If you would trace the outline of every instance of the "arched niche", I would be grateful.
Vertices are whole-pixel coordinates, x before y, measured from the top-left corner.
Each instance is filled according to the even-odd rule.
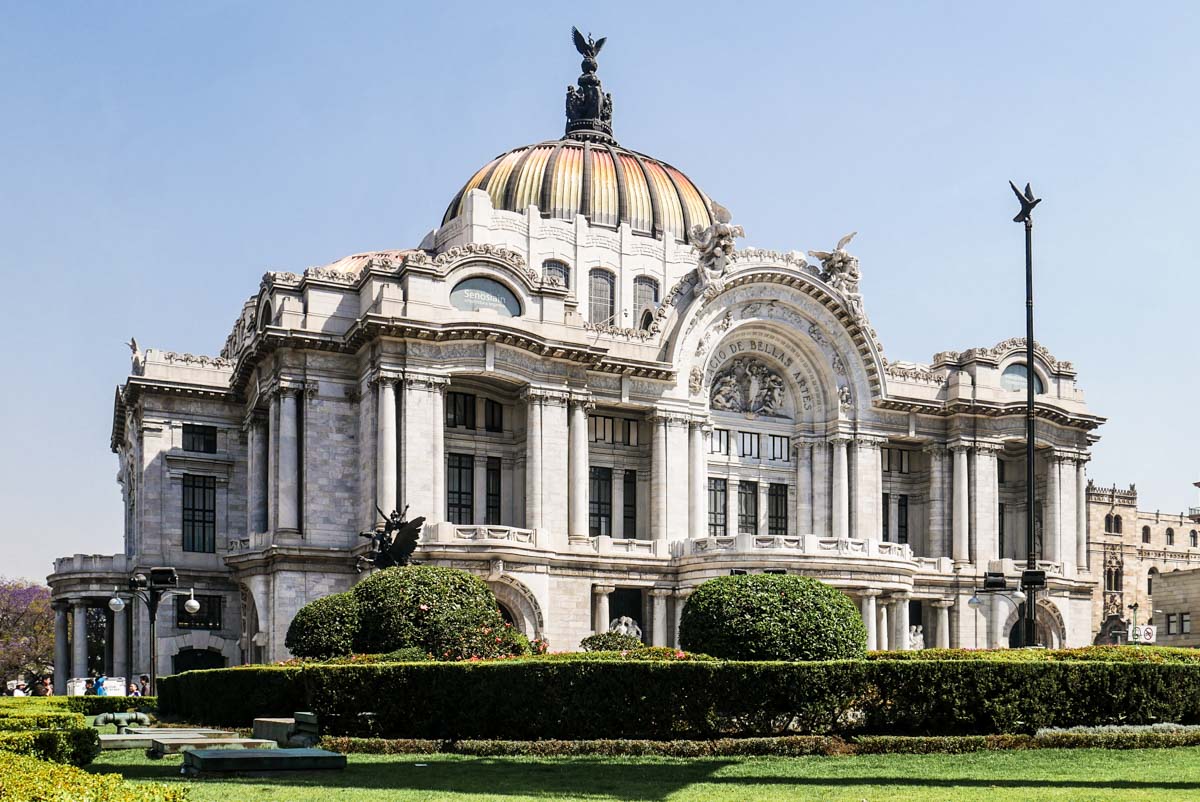
[[[544,617],[540,606],[533,594],[524,584],[510,576],[502,575],[497,578],[488,580],[487,584],[496,596],[498,602],[512,614],[514,627],[530,639],[544,637]]]

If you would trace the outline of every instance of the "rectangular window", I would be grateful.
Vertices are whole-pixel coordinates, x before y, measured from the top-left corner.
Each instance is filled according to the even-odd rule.
[[[486,488],[486,524],[495,526],[501,524],[501,459],[497,457],[487,457],[485,482]]]
[[[590,441],[623,445],[639,445],[638,424],[636,420],[593,415],[588,417],[588,435]]]
[[[472,430],[476,428],[476,422],[475,409],[476,399],[475,395],[459,392],[447,392],[445,403],[445,428],[452,428],[463,427]]]
[[[184,424],[183,429],[183,441],[182,446],[185,451],[208,453],[217,453],[217,429],[213,426],[208,426]]]
[[[779,461],[789,461],[789,438],[785,436],[769,435],[769,459]]]
[[[709,536],[720,536],[727,534],[727,483],[725,479],[715,478],[709,478],[708,482],[709,520]]]
[[[900,494],[898,500],[897,517],[896,526],[897,538],[896,543],[905,544],[909,543],[908,532],[908,503],[909,497],[905,494]]]
[[[744,458],[759,458],[759,434],[756,432],[751,432],[739,431],[739,455]]]
[[[998,508],[998,554],[999,558],[1003,559],[1005,555],[1006,537],[1005,523],[1006,511],[1005,503],[999,503]]]
[[[183,492],[182,517],[183,541],[183,550],[189,552],[215,553],[216,481],[216,477],[184,474],[182,482]]]
[[[771,483],[768,489],[768,535],[788,535],[788,488],[787,484]]]
[[[1175,613],[1168,613],[1166,616],[1167,634],[1170,635],[1177,634],[1178,630],[1177,617]]]
[[[637,472],[633,470],[625,470],[623,478],[623,537],[628,538],[637,538]]]
[[[630,419],[622,419],[620,422],[622,430],[622,443],[632,446],[639,445],[639,426],[638,421]]]
[[[906,450],[893,448],[882,448],[881,453],[882,471],[889,472],[902,473],[906,474],[910,472],[910,452]]]
[[[738,483],[738,533],[758,534],[758,484],[754,482],[743,482]]]
[[[485,399],[484,404],[485,430],[489,432],[503,432],[503,405],[498,402],[491,399]]]
[[[590,482],[589,507],[589,535],[594,536],[611,536],[612,508],[612,468],[591,467],[589,472]]]
[[[459,525],[469,525],[474,522],[473,499],[474,483],[474,456],[469,454],[449,454],[447,458],[447,520],[451,523]]]
[[[713,429],[710,438],[710,453],[725,455],[729,455],[729,430],[725,429]]]
[[[1002,459],[997,460],[998,484],[1006,484],[1006,462]]]
[[[883,541],[888,542],[892,541],[891,534],[890,507],[890,493],[883,493],[881,502],[882,518],[882,537]]]
[[[185,595],[175,595],[176,627],[180,629],[192,629],[215,630],[221,629],[222,596],[216,595],[194,595],[195,600],[200,606],[198,611],[194,614],[189,614],[184,606],[190,597]]]
[[[1190,613],[1180,613],[1180,634],[1190,634],[1191,632]]]

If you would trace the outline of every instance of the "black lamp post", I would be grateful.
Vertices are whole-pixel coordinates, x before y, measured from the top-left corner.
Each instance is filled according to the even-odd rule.
[[[1026,294],[1026,494],[1027,517],[1026,525],[1027,557],[1026,568],[1022,575],[1022,588],[1026,594],[1022,646],[1034,646],[1036,641],[1036,594],[1038,589],[1045,587],[1045,573],[1037,569],[1035,526],[1036,489],[1035,482],[1035,438],[1034,305],[1033,298],[1032,221],[1031,212],[1042,200],[1034,197],[1030,184],[1026,184],[1023,194],[1011,180],[1009,184],[1021,205],[1019,213],[1013,218],[1014,222],[1023,223],[1025,232]]]
[[[156,567],[150,569],[149,577],[140,572],[133,575],[128,582],[129,591],[132,597],[140,598],[147,606],[149,619],[150,661],[150,695],[157,695],[157,653],[156,620],[159,605],[163,598],[173,595],[183,595],[185,591],[177,589],[178,577],[175,567]],[[196,613],[200,606],[194,597],[194,589],[188,589],[189,600],[184,604],[184,609],[190,614]],[[115,612],[119,612],[124,609],[126,602],[115,593],[108,603],[109,608]]]

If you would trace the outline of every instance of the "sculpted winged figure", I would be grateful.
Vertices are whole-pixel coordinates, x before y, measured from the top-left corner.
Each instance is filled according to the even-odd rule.
[[[572,27],[572,33],[574,45],[578,52],[587,59],[595,59],[606,41],[606,36],[597,40],[593,40],[590,34],[585,39],[582,33],[576,27]]]

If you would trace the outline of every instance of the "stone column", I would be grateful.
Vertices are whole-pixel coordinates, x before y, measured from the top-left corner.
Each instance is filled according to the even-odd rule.
[[[266,452],[266,465],[267,479],[265,503],[267,512],[266,516],[267,532],[274,532],[278,526],[278,497],[279,453],[278,449],[279,429],[279,411],[278,394],[269,400],[268,409],[268,422]]]
[[[590,403],[587,399],[573,398],[570,400],[568,469],[569,477],[568,500],[569,508],[568,535],[570,540],[586,541],[589,536],[589,473],[588,410]],[[614,507],[612,514],[614,519],[618,517],[619,513]]]
[[[957,443],[950,446],[953,462],[953,541],[952,556],[956,563],[969,563],[969,506],[968,483],[968,445]]]
[[[601,634],[607,632],[610,624],[609,605],[609,594],[615,590],[615,586],[597,585],[592,587],[595,598],[595,634]]]
[[[1046,462],[1046,492],[1043,527],[1043,551],[1042,558],[1054,562],[1059,562],[1062,556],[1061,545],[1061,534],[1059,525],[1060,497],[1059,487],[1060,483],[1060,461],[1057,454],[1051,453]]]
[[[991,443],[976,443],[972,453],[974,463],[975,491],[976,495],[974,507],[975,533],[973,562],[982,569],[986,571],[989,560],[998,558],[998,534],[997,516],[998,512],[998,482],[997,457],[1000,447]]]
[[[485,455],[475,454],[472,463],[472,524],[483,525],[487,524],[487,473],[488,457]],[[448,514],[448,496],[446,508]]]
[[[652,448],[651,483],[651,537],[655,540],[662,540],[667,538],[667,478],[666,474],[667,456],[667,417],[657,416],[652,419],[653,433]]]
[[[660,588],[650,589],[650,594],[652,602],[652,619],[651,646],[667,646],[667,599],[671,594],[670,589]]]
[[[813,467],[812,454],[812,445],[805,441],[793,441],[793,452],[795,456],[797,473],[796,496],[796,534],[815,534],[813,518],[813,492],[814,480],[812,474]]]
[[[878,645],[877,628],[876,598],[881,592],[876,589],[868,589],[861,592],[860,597],[860,610],[867,633],[866,647],[868,651],[875,651]]]
[[[692,421],[689,425],[689,535],[693,538],[702,538],[707,536],[707,452],[705,441],[705,424],[701,421]]]
[[[626,533],[624,527],[624,481],[625,469],[615,468],[612,471],[611,490],[612,510],[610,534],[614,539],[628,536],[632,537],[634,533]]]
[[[895,596],[893,601],[894,634],[892,640],[892,649],[900,651],[911,650],[909,614],[909,597],[905,595]]]
[[[447,511],[446,486],[445,427],[445,392],[448,381],[444,379],[436,380],[431,389],[431,423],[428,434],[431,442],[430,459],[432,474],[432,507],[438,519],[445,520]]]
[[[526,470],[525,490],[526,510],[526,528],[533,529],[543,528],[542,504],[542,399],[540,395],[528,394],[527,399],[526,452],[525,466]]]
[[[377,382],[377,453],[376,504],[387,515],[398,508],[397,453],[397,412],[395,386],[395,380],[389,377],[380,377]]]
[[[950,556],[951,549],[946,534],[947,517],[946,512],[945,484],[947,451],[942,444],[932,444],[923,449],[930,461],[928,489],[928,525],[927,556],[936,557]]]
[[[676,648],[682,648],[680,637],[680,625],[683,613],[687,600],[691,593],[691,589],[681,589],[674,592],[675,607],[674,612],[674,640]]]
[[[881,474],[880,441],[872,437],[860,437],[855,439],[854,456],[854,494],[853,537],[869,540],[879,540],[881,536],[881,522],[882,516],[880,511],[882,478]]]
[[[889,494],[888,503],[888,525],[891,532],[884,532],[884,540],[888,540],[892,542],[898,542],[898,536],[901,529],[899,519],[899,494],[893,492]]]
[[[769,493],[770,483],[766,481],[759,481],[757,485],[757,505],[756,509],[757,513],[757,531],[759,535],[766,535],[770,534],[768,509],[769,503]]]
[[[813,519],[811,533],[823,537],[831,536],[833,532],[830,516],[829,490],[831,477],[830,458],[830,445],[822,440],[812,444],[811,486]]]
[[[128,645],[128,621],[127,616],[129,604],[123,608],[112,613],[112,649],[113,657],[112,676],[125,677],[127,685],[129,678]]]
[[[883,651],[889,648],[888,603],[878,603],[876,606],[876,644],[877,650]]]
[[[832,536],[839,538],[846,538],[850,537],[849,522],[849,477],[847,457],[847,446],[850,438],[838,435],[830,440],[833,450]]]
[[[950,648],[950,634],[949,609],[953,604],[953,600],[937,600],[932,602],[935,620],[935,636],[934,647],[939,648]]]
[[[298,400],[299,390],[295,388],[282,388],[279,393],[279,451],[277,532],[297,533],[299,529],[299,458],[298,425]]]
[[[998,594],[994,594],[991,599],[987,616],[988,647],[993,649],[1002,648],[1007,645],[1003,640],[1003,627],[1012,603]]]
[[[76,600],[71,603],[73,624],[71,677],[75,678],[88,676],[87,663],[88,652],[87,645],[87,627],[86,623],[87,603],[81,600]],[[66,690],[64,685],[62,693]]]
[[[267,471],[267,459],[268,451],[265,421],[261,415],[253,412],[246,419],[245,427],[247,434],[247,505],[246,534],[266,531],[267,525],[265,512],[267,505],[266,491],[268,482]]]
[[[1076,555],[1076,569],[1079,573],[1088,570],[1087,506],[1086,493],[1086,470],[1087,456],[1080,456],[1076,462],[1076,531],[1075,535]]]
[[[71,658],[67,607],[66,603],[56,603],[54,607],[55,615],[55,632],[54,675],[53,679],[55,695],[66,695],[67,680],[69,679],[69,666]]]

